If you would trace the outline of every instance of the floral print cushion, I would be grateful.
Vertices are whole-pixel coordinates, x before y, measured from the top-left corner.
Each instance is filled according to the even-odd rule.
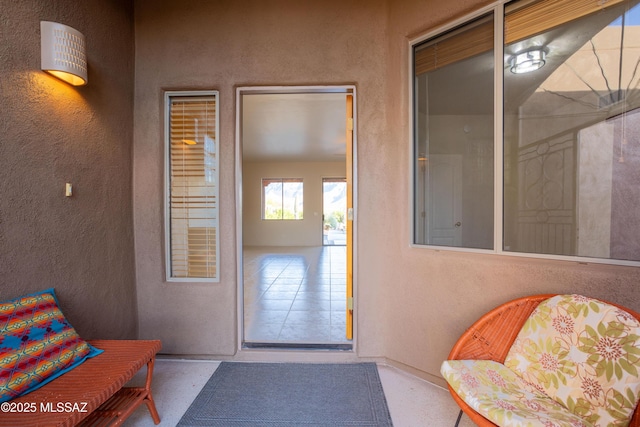
[[[462,399],[478,413],[499,426],[523,427],[595,427],[579,416],[572,413],[549,397],[524,381],[510,369],[497,362],[489,360],[448,360],[443,363],[441,369],[442,374],[450,385]]]
[[[579,295],[559,295],[542,302],[534,311],[524,325],[511,348],[504,364],[532,386],[553,398],[572,412],[597,427],[614,426],[627,426],[640,397],[640,323],[628,313],[614,306]]]

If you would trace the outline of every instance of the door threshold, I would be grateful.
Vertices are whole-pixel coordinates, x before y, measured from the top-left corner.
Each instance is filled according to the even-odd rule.
[[[335,351],[352,351],[354,346],[350,343],[291,343],[268,342],[244,342],[242,348],[245,349],[286,350],[312,350]]]

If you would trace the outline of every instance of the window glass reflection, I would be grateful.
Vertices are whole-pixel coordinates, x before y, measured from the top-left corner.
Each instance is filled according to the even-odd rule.
[[[489,15],[419,45],[415,46],[414,115],[414,244],[487,249],[493,248],[494,200],[493,196],[494,134],[494,44],[493,15]]]
[[[508,251],[630,260],[640,260],[640,182],[640,8],[637,1],[626,1],[575,19],[568,12],[566,21],[549,28],[537,28],[534,20],[524,32],[510,34],[510,22],[535,13],[535,8],[547,2],[540,2],[522,8],[517,1],[508,7],[505,19],[504,126],[504,250]],[[513,69],[518,53],[543,52],[543,67],[518,74]]]

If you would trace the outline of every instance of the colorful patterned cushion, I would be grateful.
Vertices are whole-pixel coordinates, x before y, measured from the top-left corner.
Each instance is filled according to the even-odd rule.
[[[515,374],[512,370],[497,362],[489,360],[449,360],[442,364],[441,373],[450,385],[463,400],[478,413],[499,426],[520,427],[594,427],[589,423],[575,415],[546,395],[528,384]]]
[[[627,426],[640,397],[640,323],[628,313],[614,306],[579,295],[559,295],[542,302],[524,324],[505,361],[505,365],[534,387],[553,398],[572,412],[596,426]]]
[[[83,341],[66,319],[60,309],[53,289],[49,289],[40,293],[25,296],[5,302],[0,303],[0,403],[25,394],[36,389],[77,366],[88,358],[96,356],[102,352]]]

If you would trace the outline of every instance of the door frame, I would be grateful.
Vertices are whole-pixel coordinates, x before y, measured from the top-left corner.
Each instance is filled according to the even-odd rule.
[[[346,326],[351,328],[351,351],[357,351],[357,308],[357,240],[358,219],[357,197],[357,98],[355,85],[327,85],[325,86],[244,86],[236,88],[235,97],[235,170],[236,252],[236,277],[237,305],[236,309],[237,317],[237,351],[242,352],[246,350],[243,346],[244,342],[244,284],[243,253],[243,171],[242,166],[243,160],[241,111],[242,113],[242,95],[248,94],[342,93],[352,96],[353,129],[352,138],[352,192],[353,216],[351,234],[352,232],[352,287],[353,301],[352,322]]]

